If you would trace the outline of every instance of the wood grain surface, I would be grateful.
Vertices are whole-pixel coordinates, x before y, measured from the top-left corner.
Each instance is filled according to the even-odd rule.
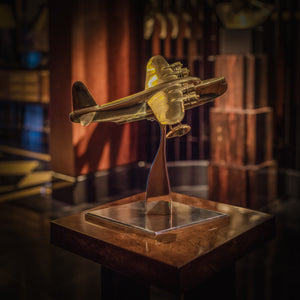
[[[228,84],[228,90],[222,97],[221,101],[216,101],[215,104],[217,107],[224,108],[254,109],[268,106],[267,83],[267,60],[266,56],[261,54],[259,55],[250,54],[244,55],[230,54],[216,55],[215,72],[215,76],[224,76]]]
[[[211,162],[208,169],[209,193],[209,198],[215,201],[255,209],[262,209],[276,199],[277,191],[277,166],[276,162],[271,160],[257,165],[248,165],[242,166],[216,162]]]
[[[213,161],[227,163],[227,164],[244,165],[251,164],[249,165],[259,164],[273,159],[273,151],[272,147],[273,143],[273,139],[272,116],[273,112],[271,108],[249,109],[238,110],[236,109],[224,109],[215,108],[210,110],[211,132],[211,157]]]
[[[274,235],[275,229],[274,217],[264,213],[220,203],[201,199],[180,194],[172,193],[173,200],[195,206],[226,213],[229,217],[184,228],[155,239],[124,229],[124,230],[96,225],[85,220],[85,212],[56,220],[51,223],[51,243],[99,263],[108,268],[132,278],[142,280],[146,283],[155,285],[171,291],[187,291],[208,279],[228,266],[255,246],[269,239]],[[105,207],[137,201],[142,201],[146,195],[142,193],[100,207]]]

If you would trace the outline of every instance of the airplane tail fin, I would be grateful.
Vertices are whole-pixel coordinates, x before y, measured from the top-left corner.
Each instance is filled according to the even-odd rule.
[[[73,84],[72,89],[73,107],[73,111],[70,115],[71,120],[74,122],[80,122],[82,126],[86,126],[90,124],[93,120],[95,113],[95,112],[86,113],[84,114],[78,114],[77,116],[77,110],[79,110],[97,105],[97,104],[89,92],[87,88],[82,82],[78,81]]]
[[[78,81],[73,84],[72,88],[73,108],[74,111],[80,109],[88,107],[97,105],[97,104],[89,92],[87,88],[82,82]]]

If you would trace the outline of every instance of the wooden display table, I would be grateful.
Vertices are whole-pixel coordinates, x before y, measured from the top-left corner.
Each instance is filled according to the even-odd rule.
[[[171,231],[156,238],[133,232],[125,227],[121,229],[114,227],[97,225],[87,221],[85,217],[85,212],[56,220],[51,223],[51,242],[58,246],[99,263],[104,267],[143,283],[146,286],[155,285],[164,289],[178,293],[186,292],[204,283],[209,279],[215,279],[225,269],[233,265],[235,261],[254,247],[274,236],[275,232],[275,218],[267,214],[247,209],[179,194],[173,193],[173,201],[225,213],[227,217]],[[140,194],[107,204],[106,207],[137,201],[144,199],[144,194]]]

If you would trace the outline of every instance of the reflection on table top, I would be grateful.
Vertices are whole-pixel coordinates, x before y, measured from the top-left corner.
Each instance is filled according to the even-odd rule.
[[[155,239],[134,232],[124,227],[124,230],[112,227],[93,224],[85,220],[85,212],[56,220],[51,225],[51,238],[53,243],[63,248],[98,262],[106,266],[129,276],[135,276],[169,289],[176,290],[186,290],[202,281],[227,265],[232,263],[256,245],[269,239],[275,234],[275,220],[273,216],[264,213],[229,205],[201,199],[180,194],[172,193],[173,201],[179,202],[228,214],[228,218],[222,218],[172,231]],[[143,193],[101,206],[108,207],[141,200],[145,197]]]

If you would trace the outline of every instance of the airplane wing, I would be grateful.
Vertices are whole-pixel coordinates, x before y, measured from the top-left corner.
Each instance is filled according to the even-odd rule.
[[[80,122],[84,127],[93,122],[97,112],[117,112],[122,113],[126,109],[135,106],[141,105],[144,103],[151,109],[155,117],[159,123],[171,125],[181,122],[184,116],[184,101],[190,98],[189,86],[200,83],[200,78],[188,77],[189,69],[182,68],[182,64],[178,62],[170,64],[161,56],[157,55],[152,57],[147,63],[146,74],[145,90],[135,94],[101,105],[97,105],[93,98],[86,87],[82,82],[78,82],[73,85],[72,93],[73,97],[73,111],[70,115],[70,119],[74,122]]]
[[[184,116],[184,108],[183,95],[180,89],[165,89],[160,91],[153,95],[147,103],[152,110],[158,122],[164,125],[173,125],[177,123],[181,122]]]
[[[132,96],[123,98],[103,104],[100,109],[105,110],[118,109],[129,106],[144,102],[150,96],[160,89],[159,84],[163,83],[167,83],[180,78],[188,76],[189,72],[187,68],[182,68],[182,64],[179,62],[169,65],[167,61],[160,55],[157,55],[150,58],[147,64],[146,69],[146,73],[145,90],[135,94]]]
[[[149,59],[146,67],[146,71],[145,90],[166,82],[174,80],[179,78],[188,76],[189,72],[187,68],[182,68],[182,64],[179,62],[169,65],[167,61],[161,55],[156,55]]]
[[[159,123],[166,125],[166,124],[171,125],[178,123],[183,119],[184,115],[183,95],[181,89],[181,85],[174,85],[156,93],[147,102],[153,112]],[[146,67],[146,71],[145,90],[150,89],[154,87],[163,83],[170,82],[177,79],[188,76],[189,71],[185,68],[182,68],[182,64],[180,62],[169,65],[165,59],[161,56],[157,55],[152,57],[148,62]]]

